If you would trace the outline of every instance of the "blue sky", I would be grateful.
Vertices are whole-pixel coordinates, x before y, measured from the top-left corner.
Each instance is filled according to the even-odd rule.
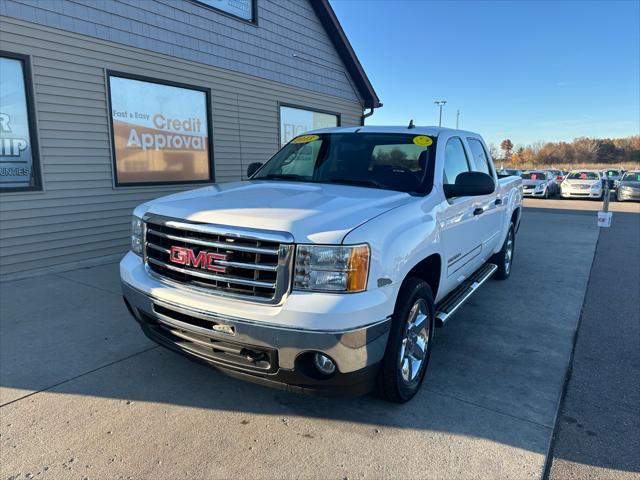
[[[384,105],[366,124],[407,124],[412,117],[417,125],[438,125],[438,112],[433,100],[447,99],[443,115],[443,126],[455,127],[456,110],[460,109],[460,128],[480,132],[487,141],[498,144],[503,138],[509,138],[516,144],[526,144],[539,140],[551,141],[568,140],[581,136],[604,137],[628,136],[640,133],[640,1],[469,1],[331,0],[332,5]]]

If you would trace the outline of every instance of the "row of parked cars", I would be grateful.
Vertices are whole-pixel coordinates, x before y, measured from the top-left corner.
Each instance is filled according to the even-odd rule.
[[[523,181],[523,196],[530,197],[550,198],[558,195],[562,198],[586,198],[600,200],[604,197],[605,185],[614,193],[618,201],[640,200],[640,170],[631,170],[627,171],[620,169],[594,170],[586,170],[580,169],[568,171],[549,169],[528,170],[514,169],[504,169],[498,172],[502,175],[516,175],[521,177]]]

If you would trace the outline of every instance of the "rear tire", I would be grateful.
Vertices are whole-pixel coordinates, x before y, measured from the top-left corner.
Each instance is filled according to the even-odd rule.
[[[423,280],[409,276],[401,286],[392,320],[390,334],[386,350],[378,376],[377,391],[378,395],[389,402],[404,403],[410,400],[418,391],[425,376],[429,361],[435,324],[435,314],[433,293],[429,285]]]
[[[509,229],[501,250],[491,258],[490,262],[495,264],[499,267],[494,275],[494,279],[505,280],[510,277],[515,249],[515,227],[512,221],[509,226]]]

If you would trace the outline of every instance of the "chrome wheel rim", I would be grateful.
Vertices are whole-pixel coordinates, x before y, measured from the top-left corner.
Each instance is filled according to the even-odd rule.
[[[507,239],[504,264],[506,273],[509,273],[511,268],[513,253],[513,235],[510,229]]]
[[[402,380],[407,384],[411,384],[417,380],[425,362],[428,348],[430,328],[429,315],[429,311],[425,300],[419,299],[414,304],[410,310],[407,319],[403,338],[399,354],[399,367]]]

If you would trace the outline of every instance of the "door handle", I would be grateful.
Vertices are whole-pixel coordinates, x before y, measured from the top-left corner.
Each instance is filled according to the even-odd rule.
[[[496,204],[494,205],[501,205],[503,203],[501,199],[499,198],[497,198],[494,203]]]
[[[473,212],[473,215],[476,216],[481,214],[484,213],[484,209],[480,207],[476,208],[475,208]]]

